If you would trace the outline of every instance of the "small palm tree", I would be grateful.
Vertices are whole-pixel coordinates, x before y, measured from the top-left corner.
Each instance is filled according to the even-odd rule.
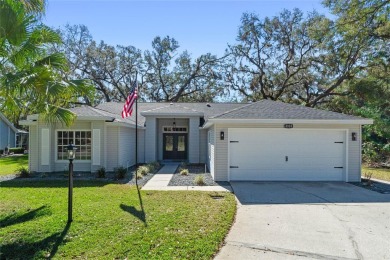
[[[40,113],[45,121],[50,122],[58,120],[69,126],[75,118],[74,114],[63,108],[68,106],[70,102],[77,102],[78,97],[92,94],[93,90],[84,80],[67,80],[65,76],[68,69],[67,60],[63,54],[56,52],[49,52],[49,45],[62,43],[59,34],[41,23],[39,18],[44,12],[45,0],[25,0],[21,1],[7,0],[0,0],[0,109],[9,113],[24,111],[28,113]]]

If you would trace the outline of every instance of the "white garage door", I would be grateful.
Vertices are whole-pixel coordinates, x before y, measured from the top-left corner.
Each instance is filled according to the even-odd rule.
[[[229,129],[229,160],[230,180],[258,180],[281,181],[340,181],[345,180],[345,131],[323,130],[271,129],[258,129],[254,128],[244,129],[235,129]]]

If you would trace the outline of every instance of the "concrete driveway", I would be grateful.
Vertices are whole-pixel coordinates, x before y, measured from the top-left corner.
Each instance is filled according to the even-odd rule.
[[[238,201],[238,209],[235,223],[225,240],[225,244],[215,259],[369,259],[390,259],[390,194],[382,194],[367,190],[347,183],[323,182],[231,182],[232,186]]]

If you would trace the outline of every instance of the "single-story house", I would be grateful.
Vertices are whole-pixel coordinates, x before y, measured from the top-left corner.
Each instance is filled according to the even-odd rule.
[[[28,136],[28,132],[18,129],[1,113],[0,114],[0,150],[4,150],[6,146],[7,147],[9,148],[16,147],[22,147],[23,143],[25,145],[27,144]]]
[[[217,181],[246,180],[266,181],[342,181],[349,182],[360,181],[361,171],[361,126],[367,124],[372,124],[374,120],[274,101],[263,100],[258,102],[248,103],[138,103],[138,162],[165,161],[177,160],[192,163],[206,163],[213,178]],[[105,167],[108,172],[119,166],[135,165],[135,114],[125,120],[121,118],[123,103],[102,103],[96,107],[78,107],[69,109],[77,115],[76,121],[69,129],[61,124],[46,124],[40,121],[37,114],[30,116],[20,124],[29,125],[30,139],[29,143],[30,151],[29,166],[32,171],[41,172],[63,171],[68,164],[66,156],[66,146],[72,141],[78,149],[74,165],[76,171],[95,171],[100,167]]]

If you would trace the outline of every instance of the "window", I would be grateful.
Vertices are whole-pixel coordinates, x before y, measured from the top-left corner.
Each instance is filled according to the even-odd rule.
[[[163,132],[171,132],[182,133],[186,133],[187,131],[187,127],[181,126],[174,127],[170,126],[164,126],[163,128]]]
[[[91,160],[91,131],[57,131],[57,160],[67,160],[67,146],[71,143],[75,144],[76,152],[76,156],[75,160]]]

